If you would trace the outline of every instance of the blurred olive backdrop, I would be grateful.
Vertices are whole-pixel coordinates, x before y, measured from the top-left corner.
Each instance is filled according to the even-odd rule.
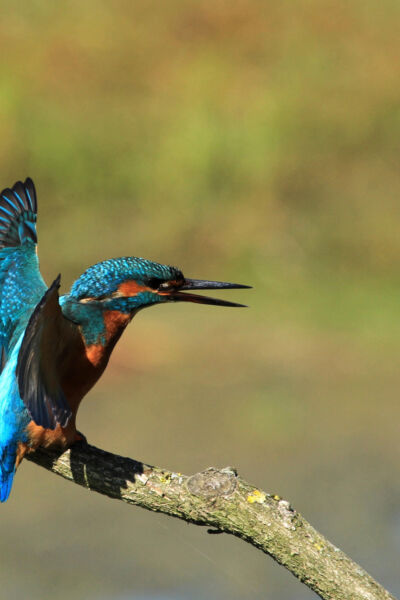
[[[210,465],[235,465],[243,476],[266,490],[286,497],[316,526],[395,593],[400,593],[399,371],[400,333],[400,201],[399,153],[400,147],[399,4],[396,0],[200,1],[126,1],[14,2],[0,1],[0,186],[5,187],[29,175],[37,182],[41,267],[48,284],[61,271],[64,291],[88,265],[111,256],[136,255],[179,266],[187,276],[236,281],[253,285],[255,290],[224,293],[224,297],[251,305],[246,311],[183,304],[141,312],[124,335],[101,382],[83,403],[78,423],[90,442],[109,450],[190,474]],[[26,462],[19,471],[9,503],[0,507],[0,578],[3,598],[149,599],[232,598],[311,599],[314,595],[269,559],[243,543],[111,501],[68,483]]]

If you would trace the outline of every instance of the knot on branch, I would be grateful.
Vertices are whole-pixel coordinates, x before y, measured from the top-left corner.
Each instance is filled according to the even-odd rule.
[[[237,473],[235,469],[230,466],[220,470],[211,467],[188,478],[186,485],[191,494],[208,499],[217,497],[230,495],[235,491],[237,484]]]

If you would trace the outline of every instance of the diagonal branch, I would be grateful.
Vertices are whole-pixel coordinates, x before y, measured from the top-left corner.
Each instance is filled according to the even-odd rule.
[[[39,449],[27,458],[32,461],[59,475],[86,488],[130,504],[178,518],[194,524],[211,527],[213,532],[230,533],[244,540],[268,554],[324,599],[347,600],[395,600],[395,598],[354,562],[319,533],[285,500],[265,493],[241,479],[232,467],[218,470],[211,468],[190,477],[109,453],[86,444],[79,444],[61,454],[53,450]]]

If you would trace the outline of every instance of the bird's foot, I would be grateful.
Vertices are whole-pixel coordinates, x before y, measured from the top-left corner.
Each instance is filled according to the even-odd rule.
[[[87,439],[85,435],[78,431],[76,431],[75,437],[73,443],[73,445],[80,444],[87,445]]]

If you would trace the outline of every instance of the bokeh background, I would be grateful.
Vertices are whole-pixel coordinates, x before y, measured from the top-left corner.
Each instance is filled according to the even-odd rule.
[[[88,265],[108,257],[134,255],[180,266],[188,276],[251,283],[255,289],[224,295],[251,305],[244,311],[181,304],[142,312],[125,333],[102,380],[83,403],[78,424],[91,443],[112,451],[190,474],[211,465],[233,465],[248,479],[267,491],[285,496],[318,528],[395,593],[400,593],[399,370],[400,334],[400,203],[399,152],[400,148],[399,5],[397,1],[238,0],[145,2],[89,0],[51,3],[41,0],[0,3],[0,170],[2,187],[29,175],[35,180],[40,202],[39,228],[41,269],[48,283],[61,271],[64,291]],[[89,493],[25,462],[17,475],[10,502],[0,507],[0,576],[3,598],[127,600],[233,598],[310,599],[315,596],[273,561],[238,540],[220,536]]]

